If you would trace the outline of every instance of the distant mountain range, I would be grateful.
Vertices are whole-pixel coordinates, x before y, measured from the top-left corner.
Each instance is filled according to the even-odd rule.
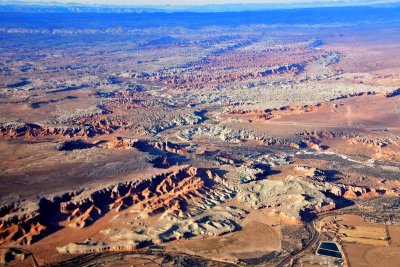
[[[72,34],[130,34],[131,30],[140,29],[169,29],[173,27],[181,27],[189,29],[196,29],[210,26],[217,27],[236,27],[245,25],[249,26],[260,25],[289,27],[287,25],[296,25],[300,27],[309,27],[313,25],[317,27],[329,27],[362,25],[366,27],[387,24],[397,28],[400,23],[400,7],[383,8],[352,6],[354,7],[336,7],[270,10],[234,12],[196,12],[154,12],[138,12],[124,13],[92,11],[83,11],[72,13],[72,11],[61,12],[62,9],[54,9],[57,11],[43,15],[44,9],[37,9],[36,13],[32,12],[1,12],[0,17],[0,34],[5,33]]]
[[[400,1],[377,1],[347,0],[328,2],[324,1],[292,4],[279,3],[271,4],[224,4],[202,5],[184,5],[178,6],[170,5],[156,6],[152,5],[144,6],[135,5],[131,6],[105,5],[92,5],[76,3],[65,3],[55,2],[41,3],[18,1],[19,2],[5,0],[0,3],[0,12],[48,13],[132,13],[177,12],[198,12],[202,13],[215,12],[229,12],[252,11],[287,9],[330,7],[361,6],[367,6],[381,8],[400,7]]]

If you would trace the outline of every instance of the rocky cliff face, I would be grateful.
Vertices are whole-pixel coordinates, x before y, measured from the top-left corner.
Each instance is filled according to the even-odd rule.
[[[4,124],[0,124],[0,136],[13,138],[20,137],[46,137],[50,136],[57,137],[55,136],[66,137],[82,137],[86,138],[108,133],[112,133],[113,129],[109,127],[105,121],[99,121],[98,124],[90,125],[63,126],[55,126],[41,125],[33,123],[20,123]]]
[[[0,243],[14,242],[20,244],[31,244],[53,231],[57,230],[59,222],[66,221],[70,227],[83,228],[93,223],[105,214],[111,210],[119,211],[132,207],[141,212],[141,216],[151,216],[162,213],[166,216],[181,218],[198,214],[219,202],[230,199],[232,192],[223,186],[223,180],[211,171],[188,167],[178,167],[163,174],[146,179],[113,185],[108,187],[91,190],[73,192],[50,198],[42,198],[39,203],[24,202],[1,208],[2,218],[0,226]]]

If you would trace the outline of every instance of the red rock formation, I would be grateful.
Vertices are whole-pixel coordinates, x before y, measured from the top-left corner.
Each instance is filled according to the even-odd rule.
[[[200,170],[193,167],[177,167],[169,172],[143,180],[133,181],[95,190],[75,192],[56,197],[51,200],[43,199],[37,204],[26,207],[27,203],[1,209],[2,217],[0,224],[0,244],[8,243],[31,244],[57,229],[52,229],[52,225],[57,225],[66,215],[69,226],[81,228],[90,225],[110,210],[120,211],[129,207],[133,207],[144,215],[149,216],[164,212],[177,215],[187,211],[199,204],[202,200],[212,198],[214,191],[218,191],[215,184],[216,180],[221,181],[219,177],[210,171]]]
[[[21,124],[14,124],[0,125],[0,136],[5,137],[13,138],[20,137],[43,137],[52,136],[71,137],[82,137],[86,138],[105,133],[101,127],[89,126],[60,127],[52,126],[43,126],[38,124],[26,123]]]
[[[147,180],[135,181],[103,189],[92,193],[88,196],[83,198],[81,196],[68,202],[61,203],[61,212],[68,215],[68,221],[71,221],[70,225],[76,227],[84,227],[90,224],[107,211],[111,209],[120,211],[129,207],[133,206],[144,214],[149,216],[166,211],[170,213],[178,215],[181,211],[185,211],[188,207],[200,199],[207,197],[205,193],[211,190],[210,184],[214,174],[208,172],[200,171],[193,167],[188,167],[183,169],[148,179]]]

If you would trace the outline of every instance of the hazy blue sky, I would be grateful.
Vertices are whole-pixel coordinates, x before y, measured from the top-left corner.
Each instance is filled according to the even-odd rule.
[[[259,4],[295,4],[297,5],[302,3],[305,4],[319,3],[337,5],[343,5],[378,4],[395,2],[399,2],[399,0],[343,0],[297,0],[247,0],[249,1],[241,0],[16,0],[12,1],[8,0],[0,0],[0,4],[3,3],[19,3],[23,2],[48,3],[72,3],[91,4],[105,5],[103,4],[112,5],[147,5],[145,6],[154,5],[194,5],[217,4],[252,4],[250,3]]]

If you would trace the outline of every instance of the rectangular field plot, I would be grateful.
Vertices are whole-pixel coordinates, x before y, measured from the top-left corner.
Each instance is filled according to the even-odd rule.
[[[339,234],[349,237],[364,238],[385,240],[387,237],[385,229],[380,227],[366,227],[358,226],[353,229],[343,229],[343,228],[339,230]]]
[[[341,239],[346,242],[353,243],[355,242],[356,243],[368,245],[389,246],[387,245],[389,245],[387,240],[371,239],[366,238],[348,237],[342,237]]]

